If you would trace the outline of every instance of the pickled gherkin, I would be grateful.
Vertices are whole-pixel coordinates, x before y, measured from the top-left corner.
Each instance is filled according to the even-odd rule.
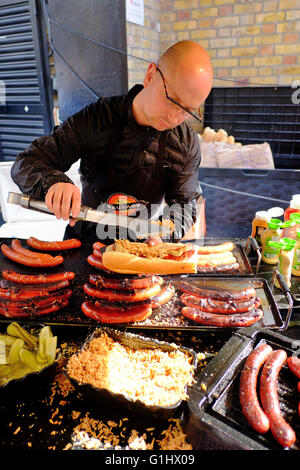
[[[6,333],[0,335],[0,386],[4,385],[9,381],[23,377],[29,373],[39,371],[55,361],[57,354],[57,336],[54,337],[49,326],[44,326],[38,331],[31,333],[17,323],[13,322],[7,326]]]

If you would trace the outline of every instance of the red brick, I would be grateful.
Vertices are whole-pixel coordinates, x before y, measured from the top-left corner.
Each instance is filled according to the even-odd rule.
[[[262,26],[262,32],[263,34],[272,33],[275,31],[275,24],[266,24]]]
[[[297,59],[297,57],[295,56],[285,56],[283,59],[283,64],[295,64]]]
[[[264,46],[260,48],[260,54],[263,55],[269,55],[273,54],[273,49],[274,49],[272,45],[266,45],[268,46]]]
[[[298,40],[298,33],[288,33],[284,35],[283,39],[285,43],[287,42],[291,42],[296,43]]]
[[[177,16],[179,20],[189,19],[191,16],[191,14],[189,10],[182,10],[177,13]]]
[[[219,12],[220,16],[227,16],[232,14],[234,9],[234,6],[232,5],[224,5],[226,6],[222,6],[219,8]]]

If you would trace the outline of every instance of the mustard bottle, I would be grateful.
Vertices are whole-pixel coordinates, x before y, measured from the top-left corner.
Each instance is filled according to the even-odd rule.
[[[281,227],[282,221],[279,219],[272,218],[268,223],[268,228],[264,230],[264,231],[261,235],[261,243],[262,247],[261,256],[262,261],[267,264],[277,264],[279,259],[279,255],[280,249],[274,245],[273,247],[269,245],[269,241],[275,242],[279,242],[282,236],[283,231]]]
[[[284,210],[282,208],[278,207],[274,207],[266,211],[259,211],[255,213],[255,217],[252,221],[252,230],[251,237],[256,239],[258,245],[261,249],[261,236],[263,232],[267,227],[268,229],[268,222],[269,222],[271,218],[276,218],[280,217],[284,214]]]
[[[269,245],[280,250],[279,254],[278,271],[283,277],[286,283],[289,288],[291,287],[291,276],[296,240],[288,238],[282,238],[279,242],[275,242],[269,241]],[[276,277],[274,284],[277,288],[281,287]]]
[[[297,230],[297,235],[296,244],[295,248],[293,261],[292,266],[292,275],[296,276],[300,276],[300,230]]]

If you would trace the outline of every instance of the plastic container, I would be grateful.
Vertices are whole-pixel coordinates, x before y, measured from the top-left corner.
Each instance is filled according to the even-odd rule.
[[[284,220],[289,220],[290,218],[290,214],[296,212],[300,213],[300,194],[295,194],[297,195],[293,195],[292,199],[289,206],[284,212]]]
[[[291,225],[285,228],[284,227],[283,237],[295,239],[296,241],[297,237],[297,230],[299,230],[300,228],[300,213],[296,212],[292,212],[294,213],[290,213],[290,217],[289,221],[293,222],[292,223]]]
[[[282,238],[279,242],[275,242],[269,241],[269,245],[280,250],[279,253],[278,271],[283,277],[286,283],[289,288],[291,287],[291,278],[293,261],[295,248],[296,244],[296,240],[288,238]],[[281,288],[281,287],[276,277],[274,284],[277,288]]]
[[[284,210],[282,208],[278,207],[274,207],[266,211],[260,211],[256,212],[255,216],[252,222],[252,231],[251,236],[256,239],[257,242],[259,247],[261,247],[261,236],[264,230],[268,228],[268,222],[269,222],[271,218],[276,218],[280,217],[284,214]]]
[[[292,275],[296,276],[300,276],[300,230],[297,230],[297,236],[295,248],[293,261],[292,268]]]
[[[264,230],[261,236],[261,243],[262,247],[261,258],[264,263],[269,264],[277,264],[279,259],[279,254],[280,250],[278,247],[270,246],[269,243],[270,241],[275,242],[279,242],[282,236],[283,231],[282,226],[282,220],[273,218],[268,222],[268,228]]]

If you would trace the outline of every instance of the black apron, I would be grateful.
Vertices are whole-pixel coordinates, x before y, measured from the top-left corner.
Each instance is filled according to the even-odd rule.
[[[113,156],[116,146],[120,139],[123,128],[123,123],[121,123],[113,134],[105,152],[105,160],[101,162],[101,167],[96,171],[95,176],[92,181],[88,184],[89,188],[86,196],[83,190],[82,197],[82,204],[90,207],[97,208],[102,203],[106,203],[109,197],[113,194],[125,194],[133,197],[138,201],[146,202],[149,214],[151,204],[161,205],[163,201],[165,193],[164,155],[165,151],[166,132],[160,133],[159,138],[157,160],[155,164],[147,167],[138,166],[138,161],[141,149],[136,152],[128,171],[120,173],[113,166]],[[77,238],[81,240],[85,243],[92,243],[99,240],[97,224],[91,222],[77,221],[74,227],[68,225],[65,232],[64,239]],[[111,244],[114,239],[106,237],[100,241],[106,244]]]

